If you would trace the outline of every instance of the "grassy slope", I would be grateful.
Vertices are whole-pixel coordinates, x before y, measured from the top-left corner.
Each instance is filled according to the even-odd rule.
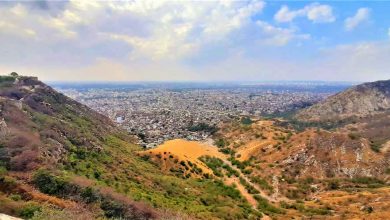
[[[214,218],[233,219],[244,219],[257,214],[241,196],[236,189],[224,185],[220,182],[212,180],[186,179],[164,174],[155,165],[143,160],[135,154],[141,149],[130,142],[132,138],[115,128],[102,116],[48,88],[42,90],[38,89],[32,92],[19,88],[12,88],[13,92],[5,91],[3,86],[1,95],[12,99],[9,94],[16,92],[21,93],[24,97],[22,110],[18,110],[7,101],[1,102],[3,111],[0,116],[4,118],[9,128],[11,133],[2,143],[5,150],[9,152],[13,150],[12,141],[22,136],[28,142],[34,142],[31,147],[28,143],[16,153],[12,153],[9,159],[11,161],[28,147],[40,153],[34,162],[34,166],[13,167],[12,164],[5,164],[8,170],[11,170],[14,177],[22,173],[34,173],[38,169],[47,169],[56,175],[65,176],[67,180],[83,187],[89,186],[108,191],[112,190],[138,201],[142,201],[149,204],[153,207],[186,213],[194,217],[206,219]],[[53,158],[43,153],[59,151],[52,146],[53,140],[60,144],[60,158]],[[11,193],[4,189],[0,197],[8,201]],[[6,212],[19,215],[20,212],[2,209]],[[21,198],[27,202],[34,202],[33,199]],[[16,182],[21,181],[17,177]],[[27,182],[32,179],[27,178]],[[17,204],[14,208],[18,208]]]

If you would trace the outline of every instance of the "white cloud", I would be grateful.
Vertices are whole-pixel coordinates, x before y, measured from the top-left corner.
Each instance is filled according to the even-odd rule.
[[[125,6],[111,3],[109,7],[120,11],[125,10],[133,12],[139,15],[138,18],[145,25],[150,27],[149,36],[145,37],[122,35],[115,33],[108,33],[111,39],[122,40],[135,48],[130,57],[136,57],[141,56],[150,57],[154,59],[167,58],[173,59],[190,55],[196,53],[200,47],[205,44],[226,40],[232,32],[240,29],[249,23],[251,16],[261,12],[264,7],[265,3],[261,1],[241,2],[201,2],[174,2],[170,1],[157,3],[154,1],[150,2],[146,1],[145,3],[136,2],[130,3]]]
[[[296,30],[291,28],[282,28],[273,26],[268,23],[261,21],[257,21],[256,23],[261,29],[264,36],[264,37],[265,38],[261,39],[260,43],[268,45],[281,46],[283,46],[289,43],[290,41],[295,40],[306,40],[310,39],[310,35],[308,34],[296,34]]]
[[[370,15],[370,9],[368,8],[359,8],[354,16],[346,18],[344,22],[345,24],[345,29],[348,31],[350,31],[354,29],[360,24],[365,21],[369,19]]]
[[[72,0],[53,16],[49,13],[36,10],[28,10],[28,7],[21,3],[14,4],[12,10],[0,9],[0,13],[4,10],[7,19],[4,19],[5,24],[1,24],[9,29],[22,30],[18,35],[24,35],[27,39],[34,35],[36,41],[42,43],[46,48],[58,43],[67,44],[67,49],[72,47],[69,41],[73,42],[76,49],[84,50],[96,44],[109,43],[114,41],[127,44],[128,56],[132,60],[143,59],[160,60],[158,59],[178,60],[195,56],[206,47],[215,46],[223,44],[233,46],[237,43],[235,37],[243,32],[253,32],[255,36],[246,36],[247,39],[240,39],[241,43],[248,39],[263,44],[281,46],[285,45],[293,40],[307,39],[309,35],[300,35],[296,33],[298,29],[285,29],[266,25],[260,21],[257,25],[253,18],[257,14],[261,13],[265,6],[265,2],[259,0],[243,1],[207,1],[203,2],[155,1],[80,1]],[[11,34],[12,30],[5,33]]]
[[[300,17],[306,17],[306,18],[314,23],[327,23],[334,22],[336,19],[334,15],[333,14],[333,10],[331,6],[317,3],[313,3],[309,5],[308,5],[301,9],[297,10],[291,10],[285,5],[282,6],[278,12],[274,15],[274,19],[278,22],[282,23],[283,22],[290,22],[294,20],[295,18]]]
[[[128,51],[131,58],[139,57],[144,58],[159,59],[163,58],[174,59],[195,54],[202,45],[229,40],[229,35],[235,31],[239,30],[252,22],[251,17],[262,12],[265,2],[257,0],[247,1],[223,1],[197,2],[186,1],[182,2],[176,1],[98,1],[80,1],[72,0],[52,17],[48,11],[31,10],[28,3],[16,3],[7,7],[0,8],[0,12],[3,16],[0,25],[4,31],[0,32],[0,37],[8,38],[14,34],[27,39],[34,35],[36,40],[48,47],[50,43],[72,40],[80,46],[83,39],[93,39],[89,42],[83,42],[83,44],[91,44],[91,42],[119,41],[126,43],[132,49]]]
[[[27,74],[35,73],[47,80],[218,80],[259,80],[263,79],[276,80],[284,79],[345,80],[351,79],[362,80],[389,78],[390,47],[388,43],[365,43],[341,46],[318,53],[316,42],[301,45],[302,50],[297,49],[300,43],[310,39],[310,34],[301,33],[299,26],[289,24],[282,26],[268,21],[256,20],[264,9],[265,3],[261,1],[204,1],[200,2],[154,1],[73,1],[59,6],[54,3],[55,11],[44,9],[32,9],[26,3],[15,3],[0,7],[0,40],[3,44],[0,48],[0,72],[22,71]],[[286,6],[282,6],[274,20],[281,22],[288,22],[300,17],[304,17],[313,22],[332,22],[335,18],[329,5],[311,4],[299,10],[291,10]]]

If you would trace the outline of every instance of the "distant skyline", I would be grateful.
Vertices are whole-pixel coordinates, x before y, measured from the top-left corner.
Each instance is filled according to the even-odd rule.
[[[32,1],[28,2],[0,1],[0,74],[6,74],[13,71],[27,75],[34,75],[45,81],[181,81],[343,81],[354,82],[390,79],[390,1],[228,1],[78,1]]]

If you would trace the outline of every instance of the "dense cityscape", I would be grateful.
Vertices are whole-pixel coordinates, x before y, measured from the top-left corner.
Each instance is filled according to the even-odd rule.
[[[167,140],[179,138],[184,138],[190,140],[203,140],[209,137],[219,123],[240,116],[256,117],[260,116],[291,111],[318,102],[336,91],[343,86],[323,87],[319,86],[310,87],[306,84],[293,85],[253,86],[213,86],[194,88],[171,86],[149,86],[125,88],[112,86],[92,86],[88,89],[80,89],[69,87],[60,87],[59,89],[70,97],[81,102],[107,116],[133,134],[139,136],[139,144],[148,148],[154,147]]]

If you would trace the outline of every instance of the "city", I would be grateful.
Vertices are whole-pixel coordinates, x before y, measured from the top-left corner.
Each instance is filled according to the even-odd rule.
[[[191,140],[204,140],[211,135],[220,122],[227,121],[241,116],[252,117],[257,117],[292,111],[305,107],[321,100],[340,89],[345,85],[319,84],[310,86],[306,83],[294,84],[282,84],[238,85],[221,86],[200,84],[189,88],[184,85],[174,83],[167,85],[156,85],[138,86],[132,85],[130,89],[122,86],[88,86],[81,88],[57,85],[59,90],[74,99],[107,116],[131,133],[139,137],[139,144],[146,148],[153,148],[168,140],[180,138]]]

